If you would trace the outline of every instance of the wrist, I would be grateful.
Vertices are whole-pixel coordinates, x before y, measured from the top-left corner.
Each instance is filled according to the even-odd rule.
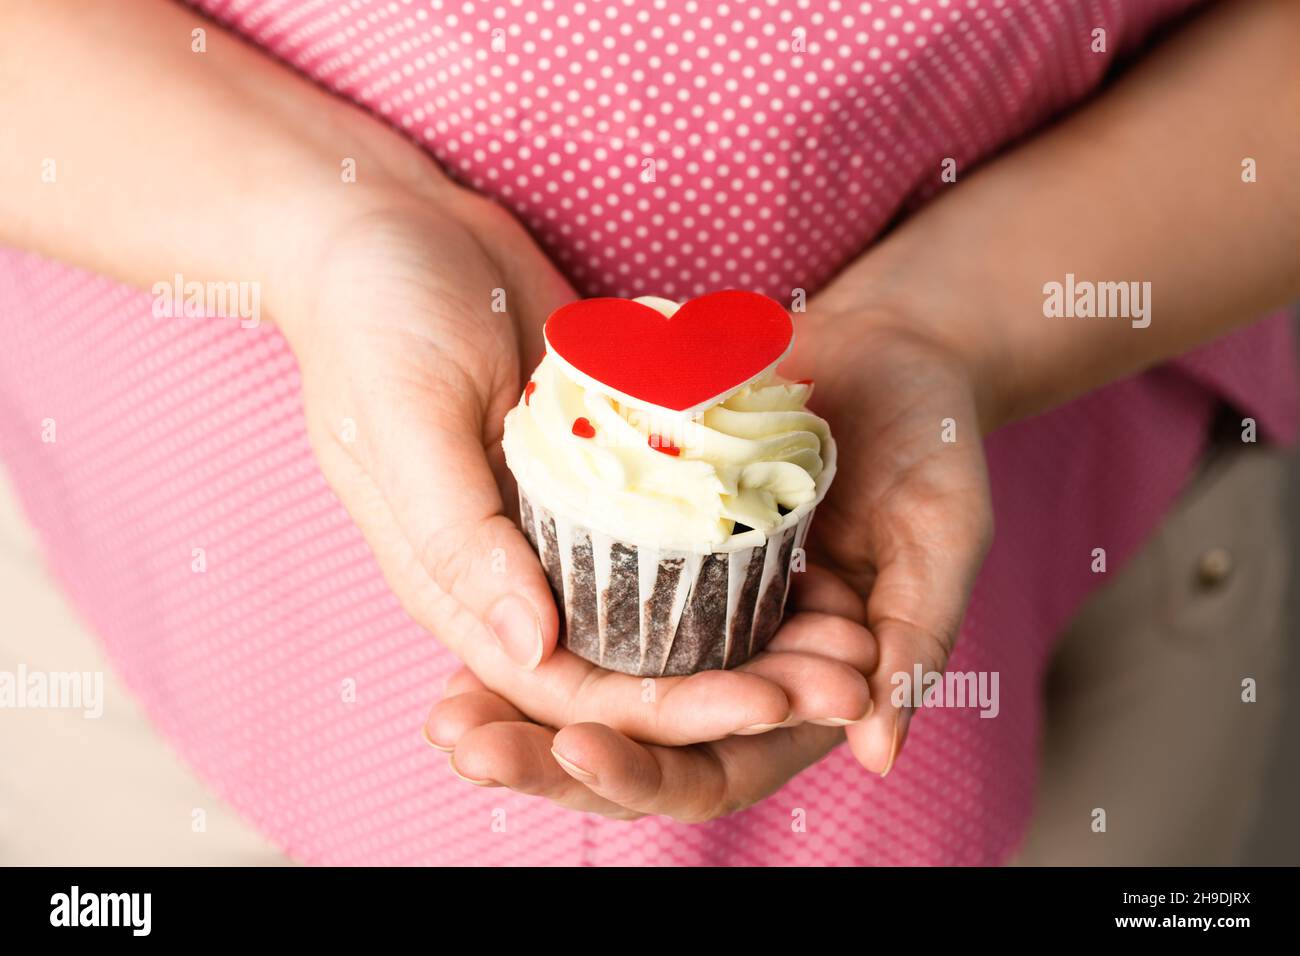
[[[317,310],[317,300],[322,278],[348,250],[364,247],[366,237],[378,235],[395,222],[434,221],[454,207],[461,189],[450,182],[429,158],[420,153],[406,162],[390,151],[382,162],[374,156],[356,159],[357,178],[348,182],[337,172],[342,161],[335,155],[330,161],[336,170],[331,180],[319,177],[313,182],[306,182],[262,205],[262,215],[281,225],[268,229],[259,256],[268,285],[266,299],[269,316],[295,347]]]
[[[994,330],[978,328],[957,314],[942,315],[914,298],[897,292],[887,295],[877,294],[849,299],[841,294],[820,298],[800,325],[799,364],[815,371],[818,383],[835,390],[852,388],[859,369],[871,365],[870,355],[904,342],[910,351],[928,352],[933,363],[945,365],[968,383],[981,434],[988,434],[1015,418],[1014,380],[1002,361],[1002,350]]]

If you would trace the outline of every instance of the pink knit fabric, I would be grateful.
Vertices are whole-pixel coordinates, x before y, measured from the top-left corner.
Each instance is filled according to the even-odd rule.
[[[1195,463],[1218,395],[1259,417],[1265,436],[1288,437],[1295,429],[1295,383],[1286,324],[1276,317],[1172,364],[1000,433],[989,441],[999,535],[976,591],[953,667],[1001,672],[1001,716],[982,721],[972,709],[922,711],[898,769],[883,783],[838,751],[756,808],[704,826],[595,820],[529,798],[464,786],[419,738],[424,715],[456,661],[399,610],[355,527],[326,487],[304,438],[295,361],[278,333],[219,319],[153,319],[147,294],[18,251],[0,253],[0,449],[46,548],[50,565],[162,732],[206,780],[296,859],[327,864],[631,864],[994,863],[1014,849],[1032,805],[1042,676],[1055,633],[1100,578],[1088,570],[1091,548],[1107,547],[1112,573],[1158,521]],[[1110,66],[1191,4],[1186,0],[931,0],[708,3],[691,0],[565,1],[205,0],[200,6],[316,80],[384,116],[430,150],[457,178],[513,207],[585,294],[690,296],[731,285],[787,297],[796,285],[813,291],[895,218],[935,193],[944,156],[965,170],[1097,89]],[[1108,53],[1089,51],[1094,27],[1108,30]],[[207,549],[207,573],[190,570],[195,547]],[[806,833],[791,828],[794,810],[806,811]],[[55,421],[57,441],[41,442],[45,420]]]

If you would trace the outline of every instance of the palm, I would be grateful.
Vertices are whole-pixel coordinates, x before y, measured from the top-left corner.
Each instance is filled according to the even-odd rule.
[[[848,735],[858,758],[873,768],[886,766],[902,742],[894,740],[896,714],[882,704],[888,700],[891,676],[920,663],[926,671],[942,671],[954,644],[974,577],[991,540],[993,514],[973,392],[962,369],[935,345],[886,326],[858,341],[814,395],[818,410],[832,421],[841,450],[840,471],[819,513],[814,555],[865,600],[865,621],[879,643],[880,661],[870,683],[877,710],[868,726],[856,727]]]
[[[953,644],[968,592],[991,535],[990,504],[974,400],[964,373],[939,347],[884,327],[850,349],[836,348],[837,366],[815,361],[816,350],[803,349],[794,359],[800,373],[817,377],[813,406],[830,420],[840,451],[840,472],[814,523],[812,567],[796,578],[796,614],[772,642],[781,651],[810,616],[819,622],[807,635],[808,647],[833,658],[851,646],[834,636],[866,622],[875,638],[860,665],[869,680],[875,711],[843,730],[807,724],[687,747],[647,746],[607,727],[587,723],[555,731],[532,723],[466,674],[430,716],[430,733],[453,749],[455,765],[466,775],[547,797],[569,807],[624,817],[653,812],[692,821],[722,815],[758,801],[848,737],[857,758],[870,769],[887,771],[902,740],[894,737],[901,715],[889,704],[890,675],[919,664],[940,671]],[[945,435],[951,419],[957,431]]]
[[[503,595],[525,594],[540,613],[554,645],[558,616],[539,564],[510,517],[516,499],[500,452],[501,423],[542,351],[541,327],[550,311],[575,294],[508,213],[467,194],[452,212],[417,209],[371,218],[333,241],[318,268],[320,281],[309,323],[297,326],[294,347],[302,367],[308,431],[325,475],[367,538],[392,589],[409,613],[488,685],[530,718],[559,727],[576,720],[599,720],[644,740],[682,745],[791,721],[859,718],[870,703],[863,672],[865,635],[859,627],[842,637],[859,648],[848,662],[809,652],[815,618],[794,627],[783,651],[761,655],[740,670],[658,680],[649,694],[641,679],[602,670],[560,648],[532,669],[505,654],[484,623],[485,611]]]
[[[833,421],[841,450],[839,474],[818,515],[816,554],[867,599],[870,620],[909,620],[919,609],[939,597],[933,589],[945,583],[939,579],[948,556],[982,553],[990,531],[990,503],[981,440],[970,390],[962,378],[926,347],[899,337],[876,337],[861,353],[848,380],[838,379],[814,398],[826,402],[817,409]],[[945,601],[959,610],[960,601]],[[890,573],[901,567],[907,574]]]

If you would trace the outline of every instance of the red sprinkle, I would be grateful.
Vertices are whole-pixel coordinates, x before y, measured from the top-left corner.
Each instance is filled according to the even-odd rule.
[[[578,437],[590,439],[594,437],[596,433],[594,428],[588,420],[584,417],[580,417],[574,420],[572,428],[572,433]]]
[[[530,404],[530,399],[536,388],[536,382],[530,380],[526,385],[523,396],[524,402],[526,406]]]
[[[802,380],[797,380],[795,384],[811,386],[815,383],[812,379],[800,379]]]
[[[647,441],[650,447],[664,454],[675,457],[680,455],[681,449],[668,440],[658,435],[652,434],[648,436]]]

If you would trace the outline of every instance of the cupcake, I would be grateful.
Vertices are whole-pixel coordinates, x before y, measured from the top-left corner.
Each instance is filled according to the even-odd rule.
[[[547,352],[505,420],[503,444],[508,464],[519,485],[521,527],[537,551],[561,609],[564,644],[574,653],[601,667],[639,676],[669,676],[737,666],[759,652],[776,632],[782,618],[792,565],[797,568],[813,512],[833,478],[836,449],[826,422],[805,408],[813,383],[786,381],[774,372],[794,339],[791,318],[779,303],[755,293],[725,290],[679,305],[660,298],[582,300],[556,310],[545,325]]]

